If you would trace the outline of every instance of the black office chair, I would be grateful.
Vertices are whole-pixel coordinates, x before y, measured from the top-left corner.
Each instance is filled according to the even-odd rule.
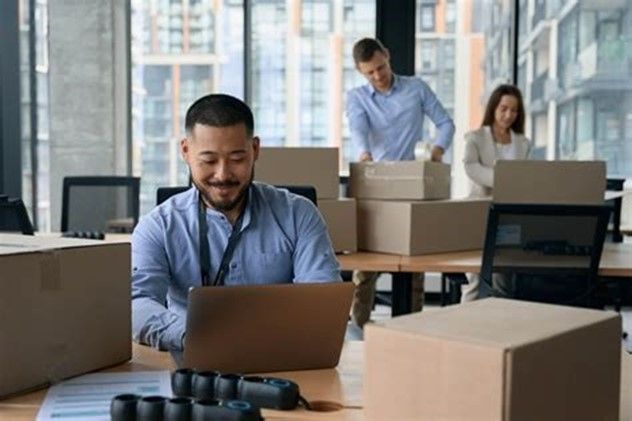
[[[63,185],[61,231],[77,233],[79,237],[84,237],[83,233],[90,232],[94,233],[117,232],[131,232],[138,222],[139,216],[139,204],[140,178],[127,176],[73,176],[64,178]]]
[[[595,294],[597,287],[597,276],[610,210],[607,206],[494,204],[490,207],[480,276],[482,289],[486,287],[494,295],[527,300],[572,305],[596,307]],[[492,281],[493,274],[500,274],[508,285],[506,291],[500,291],[497,283]]]
[[[275,187],[285,189],[292,193],[303,196],[310,200],[317,206],[317,197],[315,188],[311,186],[276,185]],[[161,187],[157,189],[156,205],[160,204],[174,195],[188,190],[191,187],[178,186],[174,187]]]
[[[18,198],[10,198],[6,195],[0,195],[0,232],[17,232],[26,235],[34,235],[34,230],[25,206],[22,200]]]
[[[622,197],[619,197],[606,201],[606,204],[611,207],[612,211],[611,224],[612,222],[612,233],[608,236],[612,242],[619,243],[623,242],[623,236],[620,229],[621,219]],[[623,191],[624,188],[625,178],[607,178],[606,187],[606,191]]]

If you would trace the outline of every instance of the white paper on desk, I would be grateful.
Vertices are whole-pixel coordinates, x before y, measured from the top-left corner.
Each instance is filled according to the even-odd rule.
[[[62,419],[85,420],[110,420],[110,402],[115,395],[131,393],[143,396],[156,395],[171,397],[170,373],[166,371],[144,371],[142,372],[100,373],[88,374],[62,382],[51,387],[37,416],[37,420],[58,420]]]

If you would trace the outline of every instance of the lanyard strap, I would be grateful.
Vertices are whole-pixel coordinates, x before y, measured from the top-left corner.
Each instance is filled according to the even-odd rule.
[[[234,225],[225,250],[222,257],[221,262],[212,285],[210,282],[210,246],[208,238],[208,227],[206,219],[206,211],[200,195],[198,216],[199,222],[199,243],[200,247],[199,251],[202,285],[206,286],[213,285],[213,286],[224,285],[224,280],[228,271],[228,267],[238,241],[241,236],[241,229],[245,212],[246,206],[245,206]]]

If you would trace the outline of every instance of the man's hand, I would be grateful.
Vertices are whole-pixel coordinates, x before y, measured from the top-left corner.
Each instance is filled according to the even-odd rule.
[[[439,146],[434,146],[432,147],[431,154],[431,160],[435,162],[442,162],[442,158],[444,153],[444,149]]]
[[[371,161],[373,160],[371,154],[368,152],[364,152],[360,155],[359,160],[361,162],[367,161]]]

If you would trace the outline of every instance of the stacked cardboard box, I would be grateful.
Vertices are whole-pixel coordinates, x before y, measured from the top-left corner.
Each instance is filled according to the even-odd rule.
[[[2,322],[0,333],[0,397],[17,392],[42,386],[69,377],[123,362],[131,358],[130,243],[107,243],[100,241],[0,234],[0,311]]]
[[[355,200],[346,198],[339,198],[339,156],[338,148],[327,147],[323,148],[299,147],[263,147],[254,171],[256,180],[275,185],[304,185],[316,187],[318,207],[327,225],[335,252],[355,252],[357,248],[356,213],[356,205]]]
[[[474,249],[481,248],[484,240],[486,221],[489,204],[489,200],[450,200],[450,166],[442,163],[414,161],[402,162],[372,162],[352,163],[350,169],[350,192],[358,201],[358,249],[369,251],[409,255],[414,255]]]

